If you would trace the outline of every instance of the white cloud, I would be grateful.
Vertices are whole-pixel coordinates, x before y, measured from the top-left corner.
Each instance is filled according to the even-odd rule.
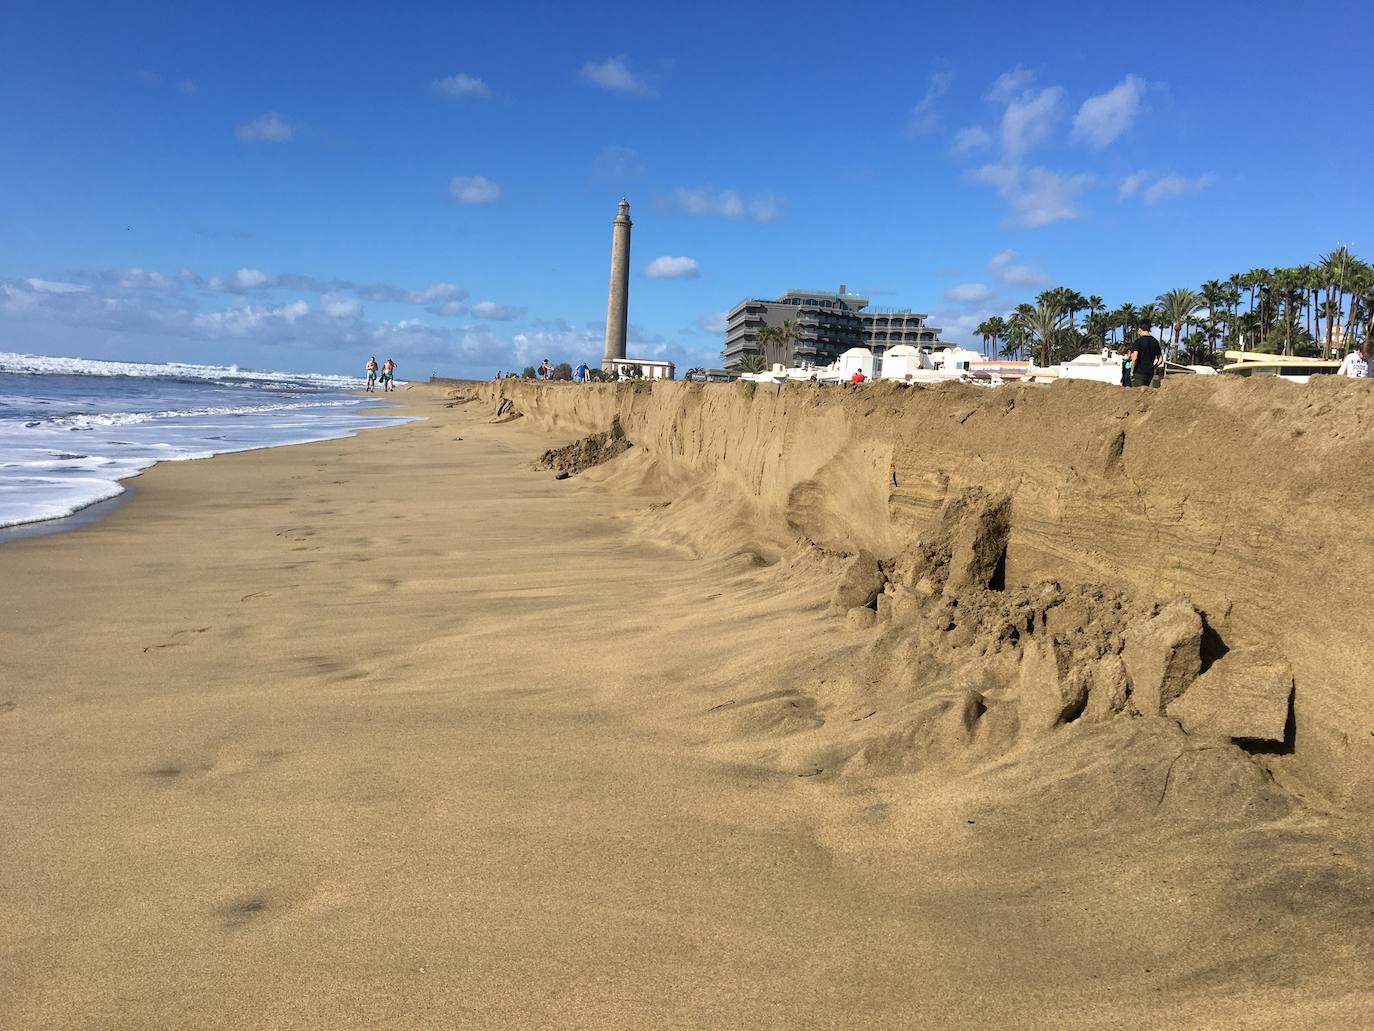
[[[1074,119],[1071,135],[1074,140],[1097,149],[1105,148],[1130,128],[1139,112],[1146,85],[1144,80],[1129,73],[1125,78],[1108,92],[1088,98],[1080,107]]]
[[[54,281],[34,277],[24,280],[34,292],[58,294],[89,292],[90,287],[84,285],[61,281]]]
[[[992,291],[988,285],[981,283],[965,283],[943,290],[943,296],[946,301],[957,304],[977,304],[988,300],[992,295]]]
[[[679,279],[698,278],[700,274],[700,267],[697,261],[689,257],[677,257],[666,255],[655,258],[646,265],[643,271],[645,277],[651,279]]]
[[[271,278],[260,270],[244,268],[235,272],[233,278],[233,284],[241,290],[248,290],[262,287],[270,283]]]
[[[184,94],[190,95],[194,95],[200,92],[200,88],[193,80],[187,79],[183,79],[176,84],[176,89]]]
[[[242,142],[289,142],[296,133],[296,127],[283,120],[281,116],[275,112],[270,112],[251,121],[238,124],[235,129],[236,136]]]
[[[1150,178],[1150,173],[1143,171],[1137,171],[1126,176],[1120,184],[1118,191],[1119,198],[1124,199],[1135,195]]]
[[[1037,166],[1023,172],[1014,166],[989,164],[970,174],[974,180],[994,186],[1012,208],[1011,224],[1025,228],[1034,228],[1060,221],[1075,219],[1081,215],[1076,205],[1077,197],[1093,183],[1093,177],[1087,173],[1061,174]]]
[[[225,335],[239,337],[273,332],[292,325],[310,314],[311,309],[308,303],[298,299],[281,305],[263,304],[256,305],[240,301],[227,309],[193,314],[191,324],[215,335]]]
[[[1033,72],[1019,65],[1014,68],[1000,75],[991,86],[987,94],[987,100],[997,103],[1007,103],[1027,90],[1035,77]]]
[[[1030,288],[1048,285],[1050,279],[1033,266],[1017,262],[1018,254],[1015,250],[1005,249],[994,255],[987,264],[989,271],[1006,287]]]
[[[580,77],[584,80],[607,90],[628,95],[647,96],[652,94],[647,84],[630,70],[626,55],[622,55],[608,58],[600,63],[590,61],[584,64],[580,72]]]
[[[415,304],[428,304],[438,300],[461,299],[468,297],[468,291],[454,284],[446,282],[439,282],[417,291],[409,291],[406,299]]]
[[[456,176],[451,179],[450,192],[453,200],[461,204],[492,204],[500,199],[502,192],[500,185],[484,176]]]
[[[482,79],[462,73],[457,73],[450,76],[434,80],[431,84],[431,88],[436,92],[452,98],[459,99],[466,97],[487,97],[491,95],[490,89]]]
[[[730,189],[717,190],[677,188],[666,205],[670,208],[676,207],[693,216],[714,216],[763,222],[773,222],[782,216],[783,200],[770,194],[746,202],[737,191]]]
[[[469,305],[462,301],[456,300],[449,300],[427,308],[430,313],[441,316],[457,316],[469,314]]]
[[[924,97],[913,107],[910,115],[908,125],[910,131],[917,134],[928,134],[936,132],[940,127],[940,121],[936,108],[939,101],[948,91],[953,79],[953,72],[941,71],[931,74]]]
[[[1182,196],[1199,193],[1214,182],[1215,176],[1211,173],[1205,173],[1194,178],[1190,178],[1175,174],[1162,177],[1145,189],[1142,195],[1143,203],[1150,204]]]
[[[727,327],[728,312],[719,312],[703,316],[698,320],[697,324],[704,332],[712,334],[724,334]]]
[[[993,139],[986,129],[976,126],[972,126],[957,130],[950,151],[957,156],[964,156],[990,147]]]
[[[343,355],[377,353],[426,362],[425,373],[437,365],[486,378],[496,367],[511,368],[513,343],[480,324],[454,330],[409,317],[393,322],[368,320],[355,297],[372,296],[401,303],[459,304],[467,292],[452,284],[437,283],[417,291],[389,285],[358,286],[342,280],[323,281],[295,273],[276,274],[262,290],[320,290],[318,305],[288,294],[277,299],[254,293],[252,300],[232,290],[230,299],[209,289],[207,279],[185,270],[169,276],[136,268],[74,274],[70,282],[37,277],[0,279],[0,330],[9,318],[44,327],[51,338],[46,347],[60,347],[77,329],[104,337],[142,334],[184,342],[199,354],[233,362],[245,347],[282,346]],[[479,317],[491,319],[522,311],[484,301]],[[600,332],[591,346],[578,348],[577,354],[600,355]],[[234,286],[235,274],[220,278],[224,287]],[[571,355],[570,351],[549,349],[547,353]]]
[[[510,321],[518,318],[524,314],[524,309],[508,307],[491,301],[480,301],[470,306],[470,313],[476,318],[495,321]]]
[[[1027,93],[1009,100],[1003,115],[1001,131],[1003,152],[1009,160],[1017,160],[1048,138],[1053,130],[1063,92],[1061,88],[1052,85],[1036,93]]]
[[[334,318],[351,318],[360,315],[362,310],[362,305],[357,299],[338,294],[327,294],[320,296],[320,310],[325,314]]]

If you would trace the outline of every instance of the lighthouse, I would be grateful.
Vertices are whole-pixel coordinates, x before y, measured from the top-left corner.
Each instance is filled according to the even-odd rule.
[[[628,295],[629,283],[630,240],[632,224],[630,217],[628,200],[623,196],[619,203],[618,212],[613,222],[613,234],[609,290],[602,369],[609,369],[614,359],[626,357]]]

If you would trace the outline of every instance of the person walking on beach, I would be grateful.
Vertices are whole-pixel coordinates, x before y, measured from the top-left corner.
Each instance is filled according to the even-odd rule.
[[[576,381],[584,384],[588,380],[590,371],[588,363],[584,360],[578,367],[575,374]]]
[[[1133,345],[1129,360],[1131,364],[1131,386],[1136,387],[1145,387],[1156,386],[1157,369],[1162,372],[1163,357],[1159,342],[1151,333],[1151,323],[1147,320],[1142,320],[1138,325],[1138,336]]]
[[[394,373],[396,366],[394,360],[389,357],[383,365],[381,378],[384,392],[390,391],[394,391]]]
[[[1346,355],[1337,371],[1337,375],[1350,378],[1372,378],[1374,374],[1374,363],[1371,359],[1371,342],[1367,339],[1360,344],[1358,349],[1350,352]]]
[[[378,364],[375,355],[369,358],[365,366],[367,373],[367,382],[366,391],[373,392],[377,377]]]
[[[546,356],[541,363],[537,371],[538,378],[543,381],[549,380],[551,375],[551,369],[549,360]]]

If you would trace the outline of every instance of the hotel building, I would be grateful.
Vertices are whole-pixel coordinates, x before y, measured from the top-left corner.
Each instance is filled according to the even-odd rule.
[[[939,345],[939,329],[925,326],[926,315],[905,310],[868,310],[869,298],[847,292],[843,283],[837,292],[790,290],[774,300],[748,299],[740,302],[728,313],[722,364],[726,370],[736,370],[745,352],[764,352],[758,345],[758,331],[765,326],[780,327],[789,320],[796,328],[796,340],[787,348],[768,348],[764,355],[765,363],[829,365],[850,347],[870,347],[878,357],[887,347],[898,344]]]

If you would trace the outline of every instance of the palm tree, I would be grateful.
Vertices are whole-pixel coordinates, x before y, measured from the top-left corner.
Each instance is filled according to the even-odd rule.
[[[1001,315],[996,315],[989,318],[985,324],[988,328],[993,350],[995,351],[999,340],[1005,336],[1007,331],[1007,324]]]
[[[1039,341],[1041,356],[1040,364],[1043,369],[1050,365],[1050,351],[1056,337],[1061,329],[1065,311],[1051,300],[1042,299],[1030,313],[1019,311],[1015,317],[1020,321],[1022,327],[1032,339]]]
[[[767,368],[763,355],[755,351],[748,351],[743,353],[736,367],[740,372],[754,374],[763,372]]]
[[[692,367],[687,370],[684,378],[688,381],[695,381],[700,377],[703,381],[706,376],[706,370],[701,367]]]
[[[1183,327],[1198,309],[1201,303],[1201,297],[1194,291],[1187,288],[1178,288],[1160,295],[1158,299],[1164,315],[1172,325],[1171,345],[1175,360],[1178,355],[1180,333]]]
[[[983,348],[983,354],[987,356],[991,334],[991,330],[989,324],[990,319],[985,319],[976,327],[975,332],[982,340]]]
[[[1340,320],[1343,308],[1343,300],[1346,284],[1346,276],[1350,272],[1353,257],[1345,246],[1341,245],[1334,251],[1320,257],[1320,273],[1324,280],[1327,305],[1326,346],[1329,351],[1333,345],[1334,327]],[[1334,313],[1332,309],[1333,292],[1335,296]]]
[[[1207,340],[1210,348],[1214,350],[1213,346],[1216,338],[1217,309],[1225,305],[1225,287],[1217,280],[1208,280],[1202,284],[1201,299],[1207,310]]]
[[[1135,323],[1139,313],[1133,304],[1123,303],[1117,310],[1116,315],[1123,334],[1122,341],[1127,342],[1130,333],[1135,327]]]

